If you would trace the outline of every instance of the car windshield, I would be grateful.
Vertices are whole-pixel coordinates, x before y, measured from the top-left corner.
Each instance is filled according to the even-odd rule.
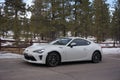
[[[71,41],[73,39],[69,38],[61,38],[56,40],[51,42],[50,44],[55,45],[65,45]]]

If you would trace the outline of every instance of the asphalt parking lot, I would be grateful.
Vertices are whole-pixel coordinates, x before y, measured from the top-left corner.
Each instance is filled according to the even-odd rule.
[[[78,62],[64,63],[56,67],[48,67],[44,65],[42,65],[30,64],[25,62],[21,59],[0,59],[0,80],[120,80],[120,55],[112,55],[108,54],[110,55],[104,55],[103,57],[103,61],[97,64],[92,63],[88,61],[86,62]]]

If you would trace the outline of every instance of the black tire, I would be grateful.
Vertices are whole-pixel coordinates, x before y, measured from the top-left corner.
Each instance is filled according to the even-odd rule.
[[[100,52],[97,51],[93,53],[92,58],[92,62],[94,63],[98,63],[102,60],[102,56],[101,56]]]
[[[49,53],[46,59],[46,63],[48,65],[46,66],[53,67],[57,66],[60,62],[60,55],[58,53],[52,52],[53,53]]]

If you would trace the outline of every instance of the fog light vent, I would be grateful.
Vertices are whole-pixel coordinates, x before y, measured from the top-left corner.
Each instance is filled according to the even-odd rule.
[[[42,60],[42,55],[39,56],[40,60]]]

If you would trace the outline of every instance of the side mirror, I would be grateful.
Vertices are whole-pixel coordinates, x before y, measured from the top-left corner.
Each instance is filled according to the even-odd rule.
[[[76,46],[76,43],[71,43],[70,45],[71,49],[73,46]]]

